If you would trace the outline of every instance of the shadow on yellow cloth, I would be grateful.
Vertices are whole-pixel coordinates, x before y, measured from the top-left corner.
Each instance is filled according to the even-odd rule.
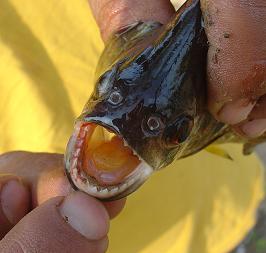
[[[80,112],[93,88],[93,76],[98,57],[103,47],[97,28],[90,13],[86,0],[50,1],[39,0],[35,1],[6,0],[0,2],[0,106],[1,114],[0,129],[1,133],[0,152],[11,150],[21,150],[62,152],[71,133],[74,119]],[[203,151],[195,156],[176,162],[169,167],[157,173],[138,191],[129,198],[126,209],[111,225],[109,253],[225,253],[243,238],[254,222],[255,210],[263,195],[262,169],[255,156],[243,157],[241,153],[242,147],[238,145],[223,145],[234,160],[233,162]]]

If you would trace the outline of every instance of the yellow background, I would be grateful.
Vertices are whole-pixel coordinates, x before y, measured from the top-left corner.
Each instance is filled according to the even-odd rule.
[[[0,152],[12,150],[21,150],[63,152],[72,130],[75,117],[80,113],[93,87],[94,70],[100,53],[103,47],[96,25],[90,13],[86,0],[37,0],[0,0],[0,109],[1,113],[0,130]],[[138,191],[130,197],[125,211],[112,223],[110,235],[110,253],[224,253],[234,246],[246,233],[254,222],[255,210],[262,196],[262,171],[258,162],[254,156],[246,157],[241,156],[241,145],[224,145],[223,147],[234,158],[234,162],[208,153],[204,151],[190,158],[178,162],[156,174]]]

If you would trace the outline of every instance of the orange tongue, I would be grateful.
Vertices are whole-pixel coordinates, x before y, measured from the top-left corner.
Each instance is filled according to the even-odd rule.
[[[96,147],[91,147],[88,140],[88,146],[84,153],[83,166],[84,169],[88,175],[94,177],[100,185],[114,185],[122,182],[124,178],[132,172],[139,165],[140,161],[132,152],[129,148],[124,146],[121,138],[114,136],[110,141],[101,143]]]
[[[99,168],[104,171],[110,172],[114,172],[118,170],[124,165],[125,165],[127,161],[130,157],[132,153],[129,148],[123,147],[122,141],[117,138],[118,137],[113,137],[111,141],[109,142],[105,142],[103,143],[93,151],[92,158],[94,162],[96,167]]]

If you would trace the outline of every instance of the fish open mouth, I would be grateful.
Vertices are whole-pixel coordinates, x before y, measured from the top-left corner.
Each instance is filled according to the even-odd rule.
[[[65,160],[66,169],[68,176],[75,187],[91,195],[101,199],[117,199],[125,196],[137,189],[149,176],[152,173],[153,169],[137,155],[135,151],[130,148],[122,137],[109,127],[103,126],[97,123],[79,122],[75,125],[74,132],[68,144]]]

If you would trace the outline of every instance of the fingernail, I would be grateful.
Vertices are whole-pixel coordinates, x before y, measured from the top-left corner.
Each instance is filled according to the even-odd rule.
[[[100,202],[93,198],[83,193],[79,192],[75,192],[67,197],[65,199],[61,205],[59,210],[62,216],[67,223],[74,229],[87,238],[91,240],[98,240],[106,236],[108,232],[109,224],[109,218],[106,210]]]
[[[27,188],[20,182],[16,180],[11,180],[4,185],[1,191],[1,204],[3,212],[5,216],[9,221],[11,224],[15,224],[26,215],[29,209],[29,193]]]
[[[231,102],[225,105],[224,106],[220,111],[218,114],[218,116],[219,120],[223,122],[231,125],[235,125],[247,119],[250,113],[253,109],[256,103],[257,102],[249,102],[245,99],[240,99],[240,100],[233,102]]]
[[[253,138],[260,137],[262,134],[266,132],[266,119],[257,119],[246,123],[241,127],[243,133],[248,137]]]

